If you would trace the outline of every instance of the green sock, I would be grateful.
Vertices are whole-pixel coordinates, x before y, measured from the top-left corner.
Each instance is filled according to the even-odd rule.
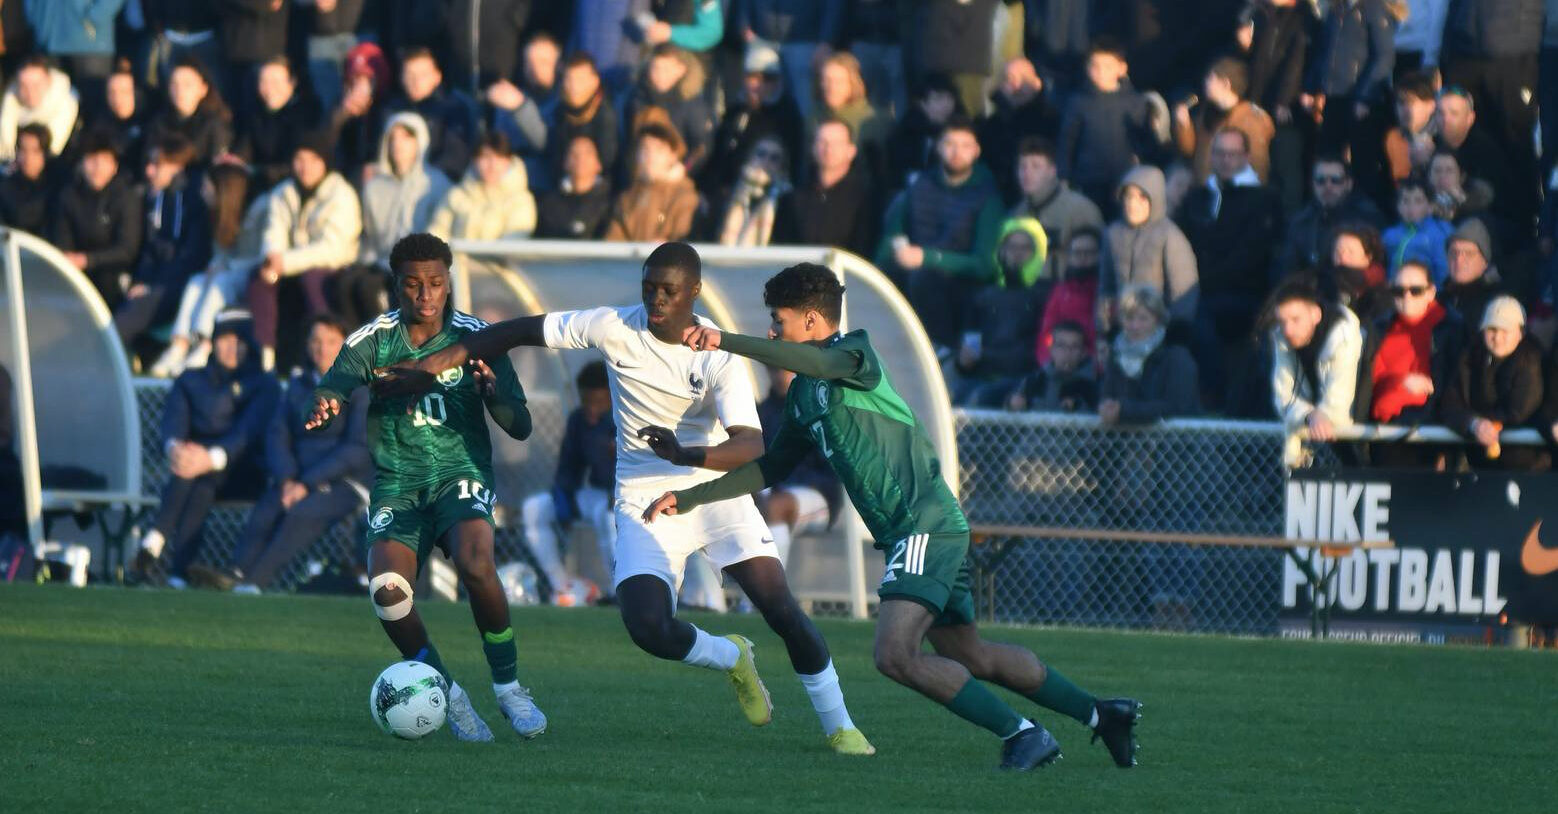
[[[507,684],[517,680],[517,654],[512,626],[500,632],[486,632],[482,633],[484,654],[491,670],[493,684]]]
[[[948,710],[978,726],[985,728],[1003,739],[1016,733],[1023,722],[1021,716],[980,682],[971,677],[945,706]]]
[[[1096,699],[1056,671],[1046,665],[1047,676],[1042,685],[1028,696],[1031,700],[1048,709],[1061,713],[1086,725],[1090,724]]]
[[[447,685],[453,683],[451,676],[444,665],[437,650],[430,641],[410,660],[420,661],[435,669],[444,679]]]

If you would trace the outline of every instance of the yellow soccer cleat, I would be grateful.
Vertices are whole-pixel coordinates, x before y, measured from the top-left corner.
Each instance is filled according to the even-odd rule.
[[[853,728],[840,729],[828,736],[827,740],[830,747],[834,752],[843,755],[871,756],[877,753],[874,746],[868,742],[860,730]]]
[[[752,643],[745,637],[733,634],[723,637],[735,644],[741,652],[735,665],[726,672],[736,691],[738,702],[748,721],[754,726],[763,726],[771,721],[772,706],[769,694],[756,669]]]

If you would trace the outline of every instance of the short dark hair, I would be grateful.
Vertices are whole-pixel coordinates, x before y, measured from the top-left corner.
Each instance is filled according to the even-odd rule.
[[[1224,57],[1212,63],[1208,72],[1228,81],[1233,92],[1240,99],[1245,98],[1249,87],[1248,69],[1242,60],[1232,57]]]
[[[17,73],[29,68],[38,68],[47,72],[54,69],[54,63],[46,54],[40,53],[34,53],[23,60],[16,68]]]
[[[32,136],[38,140],[46,158],[51,154],[52,140],[52,134],[46,125],[40,122],[33,122],[17,128],[16,142],[18,146],[22,137],[28,135]]]
[[[1084,326],[1077,321],[1068,319],[1057,322],[1051,329],[1050,333],[1052,338],[1056,334],[1063,332],[1069,332],[1084,338],[1085,339],[1087,332]]]
[[[110,153],[116,161],[121,160],[120,147],[116,138],[109,132],[101,128],[92,128],[81,135],[77,153],[82,159],[91,154]]]
[[[1093,40],[1087,52],[1089,57],[1100,54],[1112,56],[1123,62],[1127,62],[1127,52],[1124,43],[1117,38],[1107,35],[1101,35]]]
[[[652,251],[643,264],[643,271],[647,273],[650,269],[665,269],[678,270],[696,280],[701,280],[701,259],[697,252],[690,244],[679,241],[671,241],[662,244]]]
[[[584,365],[579,371],[575,380],[577,391],[608,389],[609,385],[606,366],[603,361],[597,360]]]
[[[404,264],[411,262],[442,261],[447,270],[453,263],[452,251],[447,243],[435,235],[424,232],[420,232],[407,235],[396,242],[392,249],[389,260],[389,268],[398,277]]]
[[[957,88],[950,76],[943,72],[930,72],[920,81],[915,98],[921,100],[928,98],[931,93],[938,92],[953,96],[956,101],[958,96]],[[961,108],[960,99],[956,107]]]
[[[1430,185],[1425,177],[1419,173],[1414,172],[1406,178],[1398,182],[1396,191],[1398,200],[1402,193],[1404,193],[1410,190],[1416,190],[1421,192],[1427,197],[1431,199],[1433,197]]]
[[[1065,246],[1069,247],[1072,242],[1079,238],[1085,237],[1093,239],[1098,246],[1102,249],[1103,241],[1103,232],[1098,228],[1091,225],[1085,225],[1072,229],[1065,237]]]
[[[1273,312],[1282,305],[1297,301],[1307,302],[1318,306],[1322,304],[1321,296],[1315,286],[1305,279],[1301,278],[1295,278],[1282,283],[1273,293],[1268,301],[1269,307]]]
[[[1349,160],[1341,153],[1330,151],[1316,153],[1311,163],[1311,171],[1320,164],[1337,164],[1342,166],[1345,175],[1350,178],[1352,177],[1352,168]]]
[[[1432,77],[1428,73],[1421,71],[1410,71],[1394,81],[1396,96],[1407,95],[1422,101],[1435,101],[1437,96]]]
[[[418,45],[406,48],[400,52],[400,62],[402,66],[406,63],[416,59],[425,58],[431,60],[441,71],[441,67],[435,54],[428,46]]]
[[[562,70],[565,72],[574,68],[581,67],[587,67],[598,76],[600,72],[597,62],[589,53],[582,51],[576,51],[563,59]]]
[[[962,113],[953,113],[941,129],[937,139],[951,132],[959,131],[967,132],[975,137],[977,142],[978,136],[976,126],[972,118]]]
[[[819,130],[826,125],[836,124],[842,126],[848,135],[851,144],[857,144],[857,135],[855,127],[845,120],[836,116],[829,114],[821,117],[817,123],[816,129]]]
[[[332,313],[322,313],[311,318],[307,325],[305,336],[318,326],[326,326],[338,332],[343,338],[348,336],[352,333],[351,329],[340,316]]]
[[[193,142],[187,137],[177,131],[168,131],[159,136],[152,145],[159,161],[178,165],[182,167],[187,167],[194,161],[196,154]]]
[[[764,285],[764,304],[771,309],[790,308],[801,311],[816,310],[830,323],[835,325],[841,320],[843,296],[845,288],[833,271],[822,265],[807,262],[790,266],[769,279]]]
[[[513,156],[513,151],[509,141],[504,133],[496,129],[491,129],[482,134],[474,152],[478,153],[483,149],[487,149],[505,158]]]
[[[1056,149],[1053,142],[1041,136],[1025,136],[1018,142],[1017,151],[1018,158],[1029,156],[1042,156],[1052,163],[1056,163]]]

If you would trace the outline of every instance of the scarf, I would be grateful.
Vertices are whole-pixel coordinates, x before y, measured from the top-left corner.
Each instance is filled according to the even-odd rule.
[[[1131,342],[1123,331],[1114,340],[1112,358],[1129,379],[1140,379],[1146,359],[1163,343],[1166,333],[1166,327],[1160,326],[1151,334],[1140,342]]]

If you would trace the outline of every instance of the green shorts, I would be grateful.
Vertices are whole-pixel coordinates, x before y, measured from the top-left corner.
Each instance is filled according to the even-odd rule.
[[[968,559],[969,535],[963,534],[917,534],[896,542],[884,550],[887,568],[877,593],[883,599],[908,599],[924,606],[937,616],[934,625],[939,626],[975,623],[975,611],[972,593],[971,569]]]
[[[475,479],[457,479],[435,486],[393,495],[374,494],[369,504],[366,543],[371,548],[377,541],[390,540],[404,545],[416,552],[419,572],[435,546],[442,547],[447,555],[454,557],[444,538],[447,531],[461,521],[480,518],[491,524],[495,493]]]

